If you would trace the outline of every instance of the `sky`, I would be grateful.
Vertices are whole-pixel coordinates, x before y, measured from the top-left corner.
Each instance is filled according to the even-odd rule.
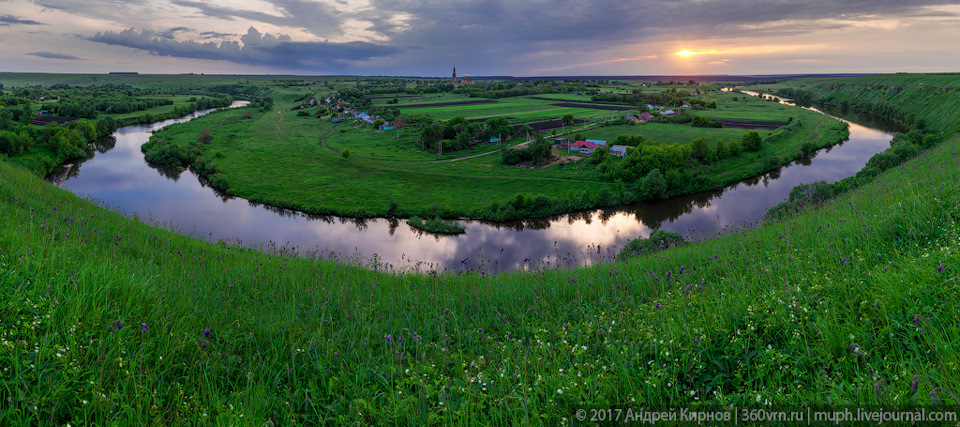
[[[489,76],[716,75],[925,72],[960,71],[960,2],[895,0],[596,0],[216,0],[0,0],[0,72],[105,72],[328,75],[449,76],[455,63],[459,75]]]

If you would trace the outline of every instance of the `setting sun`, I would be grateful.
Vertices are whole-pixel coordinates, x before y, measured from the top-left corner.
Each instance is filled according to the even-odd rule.
[[[677,55],[684,56],[690,56],[695,54],[697,52],[691,52],[687,50],[682,50],[684,51],[677,52]]]

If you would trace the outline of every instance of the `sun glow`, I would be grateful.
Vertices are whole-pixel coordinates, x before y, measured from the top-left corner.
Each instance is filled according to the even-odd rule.
[[[686,57],[689,56],[696,54],[698,52],[692,52],[688,50],[683,50],[681,51],[676,53],[677,55]]]

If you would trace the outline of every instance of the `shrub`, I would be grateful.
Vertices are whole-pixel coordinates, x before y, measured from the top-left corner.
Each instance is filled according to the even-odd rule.
[[[657,229],[651,232],[648,238],[639,238],[631,240],[616,256],[620,259],[624,259],[636,256],[645,253],[655,252],[675,247],[681,246],[687,243],[686,239],[678,233],[664,231]]]

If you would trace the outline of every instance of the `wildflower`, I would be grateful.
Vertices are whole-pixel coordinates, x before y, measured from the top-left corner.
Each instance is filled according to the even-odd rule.
[[[942,271],[944,267],[944,265],[942,264],[940,264],[937,269],[938,273],[942,273]]]
[[[919,375],[915,375],[911,384],[911,385],[913,392],[917,392],[920,381],[921,376]]]
[[[117,320],[116,323],[116,329],[118,330],[122,329],[123,325],[122,321],[121,320]]]
[[[397,340],[398,343],[402,343],[403,341],[402,335],[401,337],[398,337]]]
[[[915,326],[919,326],[922,321],[922,316],[918,314],[915,314],[912,321]]]
[[[210,337],[210,328],[206,328],[203,330],[203,334],[206,339],[209,339]]]
[[[147,323],[143,322],[145,323],[141,323],[141,336],[145,335],[146,331],[147,333],[147,327],[148,329]]]
[[[386,334],[384,337],[385,341],[390,342],[394,341],[393,340],[393,338],[391,334]]]

